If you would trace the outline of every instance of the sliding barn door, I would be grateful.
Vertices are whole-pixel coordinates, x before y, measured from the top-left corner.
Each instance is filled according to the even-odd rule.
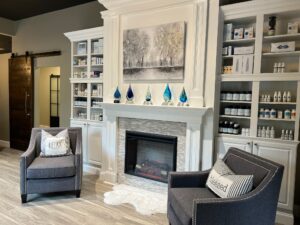
[[[11,148],[22,150],[26,150],[28,146],[33,125],[33,112],[34,108],[33,105],[34,101],[33,97],[34,95],[33,91],[34,86],[33,73],[33,58],[23,56],[25,57],[19,57],[13,58],[9,60],[9,94],[10,116],[10,144]]]

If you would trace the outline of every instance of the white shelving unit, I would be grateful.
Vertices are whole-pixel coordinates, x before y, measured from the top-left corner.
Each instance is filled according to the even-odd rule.
[[[72,127],[81,127],[83,135],[83,157],[85,170],[98,174],[102,164],[101,154],[102,156],[102,148],[103,122],[103,111],[102,107],[103,97],[103,30],[102,26],[95,28],[65,33],[65,36],[69,38],[71,42],[71,76],[70,80],[71,86],[71,121],[70,123]]]
[[[222,16],[225,24],[233,23],[233,28],[243,28],[254,27],[254,37],[249,39],[231,40],[224,40],[220,45],[220,64],[218,80],[219,94],[215,95],[220,99],[216,104],[216,113],[215,117],[216,121],[231,121],[238,124],[243,128],[249,128],[249,136],[242,136],[240,131],[238,135],[223,133],[219,133],[219,127],[216,128],[215,137],[216,157],[222,157],[230,147],[236,147],[251,153],[264,157],[282,164],[286,167],[283,178],[283,185],[281,189],[278,207],[277,218],[277,223],[288,224],[293,224],[293,212],[295,181],[296,162],[299,138],[300,104],[300,6],[299,1],[293,0],[282,1],[278,0],[271,0],[261,1],[255,0],[248,2],[221,7]],[[234,54],[229,56],[221,54],[223,47],[233,46],[231,48],[254,46],[253,74],[227,74],[223,74],[223,66],[232,66],[234,59]],[[292,109],[296,110],[296,119],[268,118],[259,118],[259,112],[261,108],[280,110],[284,112],[285,109]],[[273,97],[275,91],[290,91],[292,95],[292,102],[260,102],[260,95],[269,95]],[[295,41],[296,45],[296,50],[292,52],[285,52],[275,53],[271,52],[271,43],[282,42],[286,41]],[[229,106],[238,107],[251,107],[251,117],[247,117],[224,115],[225,108]],[[221,101],[222,92],[237,93],[252,92],[252,101],[235,101],[223,99]],[[268,138],[258,137],[258,127],[274,127],[275,131],[275,138]],[[268,36],[268,20],[270,16],[276,16],[277,20],[275,36]],[[287,34],[287,23],[291,21],[299,23],[299,34]],[[275,62],[285,62],[285,72],[281,73],[273,73],[273,66]],[[294,135],[293,140],[281,140],[281,129],[288,130],[292,130]],[[223,29],[219,34],[223,37]]]

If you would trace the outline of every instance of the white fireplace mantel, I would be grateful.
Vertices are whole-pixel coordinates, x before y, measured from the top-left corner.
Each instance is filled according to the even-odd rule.
[[[192,107],[162,106],[151,106],[131,104],[124,104],[104,103],[102,104],[104,111],[104,120],[106,124],[106,132],[103,151],[104,162],[106,163],[105,168],[101,174],[102,179],[113,183],[117,182],[117,157],[118,145],[116,140],[118,139],[118,119],[123,118],[144,119],[151,120],[166,121],[186,123],[186,135],[185,158],[185,171],[198,171],[202,169],[202,161],[210,161],[213,159],[203,159],[204,155],[201,150],[202,120],[206,113],[210,112],[212,108],[198,107],[200,108]]]

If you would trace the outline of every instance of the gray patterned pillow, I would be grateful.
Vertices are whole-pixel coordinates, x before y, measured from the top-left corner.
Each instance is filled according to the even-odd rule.
[[[251,191],[253,187],[253,175],[235,175],[225,163],[220,159],[218,159],[211,171],[208,178],[206,183],[207,187],[220,197],[223,198],[231,198],[240,196],[245,194]]]
[[[43,130],[42,129],[41,140],[41,151],[40,156],[43,157],[53,157],[71,155],[72,153],[71,149],[70,148],[70,141],[68,132],[67,128],[59,133],[55,136],[54,136],[47,132]]]

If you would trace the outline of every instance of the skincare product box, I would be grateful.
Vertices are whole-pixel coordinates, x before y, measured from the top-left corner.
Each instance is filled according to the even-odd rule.
[[[233,26],[233,24],[231,23],[227,24],[225,24],[224,29],[224,39],[225,41],[232,40]]]
[[[280,52],[290,52],[295,51],[295,41],[290,41],[292,42],[285,42],[271,43],[271,52],[275,53]]]
[[[254,46],[249,46],[245,47],[235,47],[234,50],[234,55],[242,55],[253,54],[254,52]]]
[[[298,32],[298,25],[299,27],[298,22],[289,22],[288,25],[288,29],[287,33],[290,34],[297,34]]]
[[[243,60],[243,56],[233,56],[233,62],[232,73],[235,74],[241,74],[242,72]]]
[[[245,28],[244,33],[244,39],[249,39],[254,38],[254,27],[247,27],[249,28]]]
[[[251,74],[253,73],[253,69],[254,57],[253,55],[244,55],[243,58],[242,70],[242,74]]]
[[[243,39],[244,37],[244,28],[237,28],[239,29],[234,29],[234,40]]]

